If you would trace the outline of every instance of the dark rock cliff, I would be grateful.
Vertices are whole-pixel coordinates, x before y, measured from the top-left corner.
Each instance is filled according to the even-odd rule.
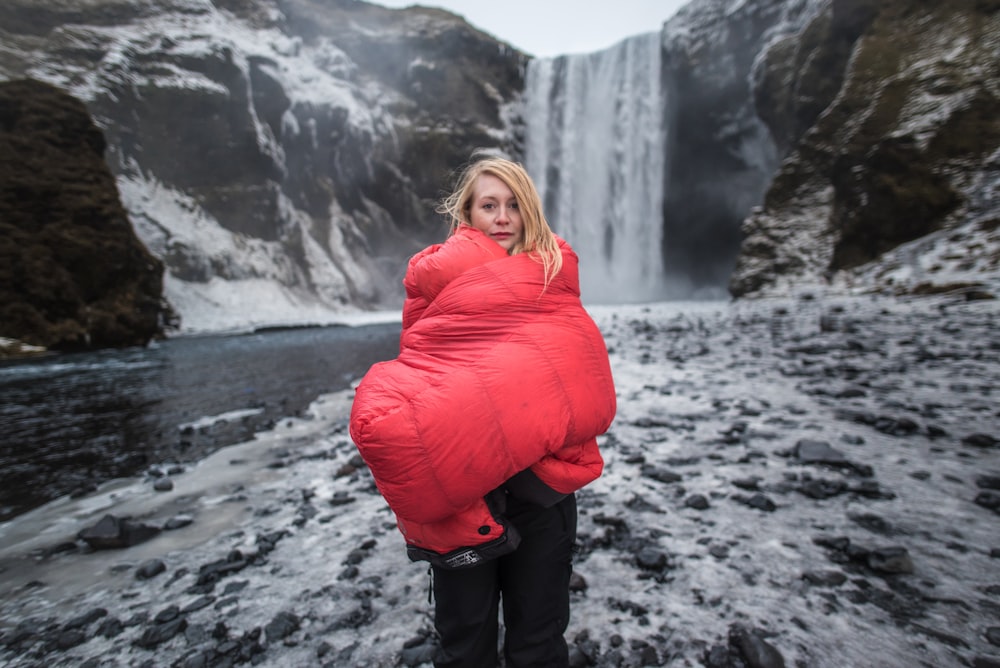
[[[803,19],[789,13],[784,0],[762,0],[751,3],[707,1],[688,4],[666,25],[663,76],[671,123],[667,146],[667,178],[663,208],[663,258],[668,272],[685,278],[695,285],[725,286],[740,246],[739,223],[764,194],[778,162],[778,152],[766,126],[759,121],[750,92],[750,74],[757,55],[763,50],[772,32],[780,28],[791,32]]]
[[[1000,196],[1000,1],[982,0],[930,3],[917,0],[834,0],[806,29],[775,44],[765,55],[756,74],[755,98],[759,113],[788,152],[762,203],[743,224],[745,237],[729,289],[734,296],[760,295],[819,287],[918,293],[962,288],[982,293],[981,275],[996,275],[1000,259],[997,212]]]
[[[427,243],[441,240],[447,229],[433,208],[457,169],[480,147],[517,155],[517,123],[508,110],[522,90],[526,57],[452,14],[423,6],[394,10],[353,0],[93,0],[81,6],[47,0],[10,0],[0,5],[0,79],[30,77],[56,85],[84,100],[108,139],[108,160],[139,236],[167,267],[165,290],[189,331],[248,326],[346,309],[395,306],[402,300],[401,278],[408,256]]]
[[[119,199],[115,181],[104,160],[105,138],[81,102],[50,85],[28,80],[0,82],[0,337],[15,339],[32,345],[64,350],[145,344],[163,332],[163,324],[171,314],[162,299],[162,263],[150,254],[137,237]]]

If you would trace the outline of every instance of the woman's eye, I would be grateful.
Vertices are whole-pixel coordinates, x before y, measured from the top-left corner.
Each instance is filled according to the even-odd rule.
[[[519,209],[518,203],[516,201],[509,204],[509,208],[515,209],[515,210]]]

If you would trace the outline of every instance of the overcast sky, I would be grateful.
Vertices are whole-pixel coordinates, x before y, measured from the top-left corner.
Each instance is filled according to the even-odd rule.
[[[441,7],[463,16],[469,23],[533,56],[545,57],[602,50],[627,37],[659,30],[664,22],[690,0],[592,0],[588,2],[577,0],[427,0],[416,3],[412,0],[377,0],[377,4],[392,7],[402,7],[417,4]]]

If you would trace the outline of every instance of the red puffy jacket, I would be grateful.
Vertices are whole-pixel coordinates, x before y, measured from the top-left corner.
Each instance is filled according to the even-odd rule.
[[[606,348],[602,335],[579,301],[578,258],[567,243],[559,239],[564,266],[543,291],[543,265],[526,254],[511,255],[482,232],[464,225],[444,243],[432,246],[411,258],[404,284],[406,291],[399,358],[374,365],[358,386],[351,413],[350,432],[409,545],[439,554],[502,540],[506,526],[484,500],[484,496],[527,467],[556,492],[568,495],[598,477],[604,467],[595,438],[609,428],[616,410],[616,396]]]

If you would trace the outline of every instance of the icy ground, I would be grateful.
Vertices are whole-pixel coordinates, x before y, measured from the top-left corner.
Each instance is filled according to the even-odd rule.
[[[579,493],[580,525],[570,640],[577,665],[737,666],[738,648],[727,641],[732,630],[750,631],[764,653],[761,664],[823,668],[1000,665],[1000,412],[997,401],[1000,372],[1000,304],[942,298],[910,301],[867,297],[648,305],[591,309],[608,342],[619,398],[619,416],[602,442],[605,475]],[[169,474],[173,490],[154,492],[155,476],[108,485],[92,498],[60,500],[0,527],[0,663],[10,666],[204,666],[249,663],[266,666],[423,666],[432,645],[427,567],[406,561],[402,539],[346,433],[351,392],[318,397],[306,419],[289,419],[250,442],[221,450],[193,467]],[[92,551],[74,536],[108,514],[168,530],[131,548]]]

